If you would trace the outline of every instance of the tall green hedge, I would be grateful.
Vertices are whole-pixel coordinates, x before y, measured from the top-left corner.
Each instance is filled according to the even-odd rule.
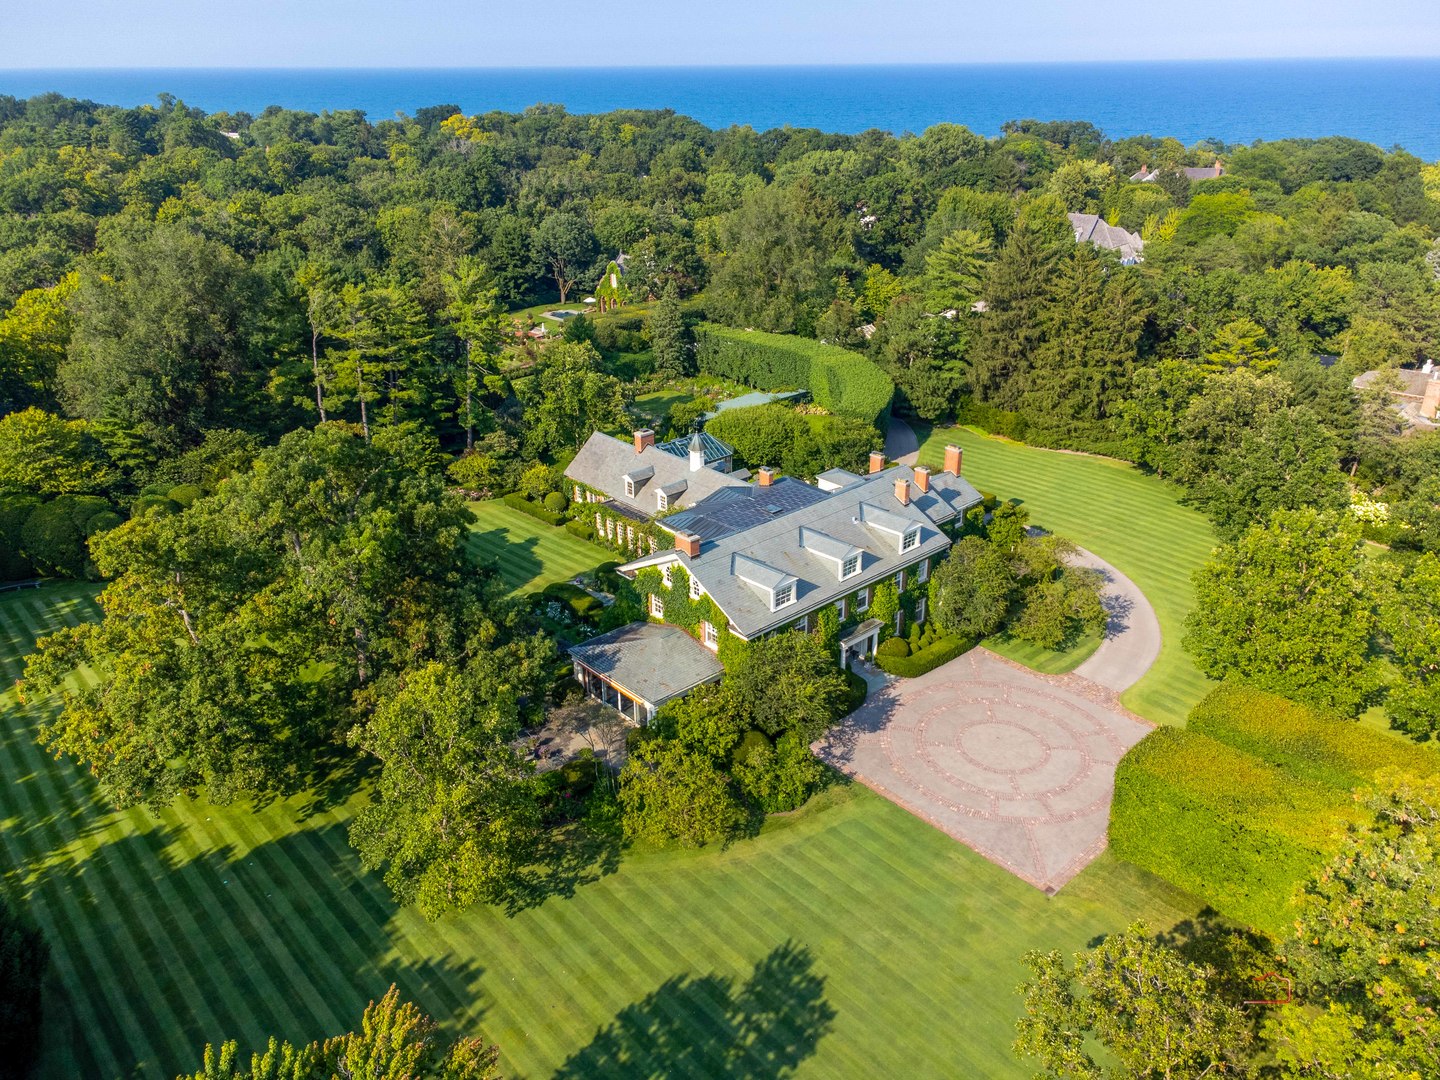
[[[1160,728],[1132,748],[1117,768],[1109,836],[1115,854],[1207,900],[1222,913],[1279,937],[1293,918],[1289,902],[1297,884],[1313,875],[1331,851],[1345,820],[1360,813],[1352,802],[1332,787],[1297,777],[1253,755],[1191,730]]]
[[[703,322],[695,328],[697,362],[701,370],[763,390],[808,389],[815,403],[835,413],[851,416],[883,428],[895,388],[889,376],[868,358],[848,350],[799,337],[736,329]]]
[[[1240,685],[1226,684],[1213,691],[1190,714],[1188,728],[1253,755],[1300,778],[1312,780],[1343,792],[1371,783],[1378,770],[1392,768],[1422,776],[1440,775],[1440,754],[1276,695]]]

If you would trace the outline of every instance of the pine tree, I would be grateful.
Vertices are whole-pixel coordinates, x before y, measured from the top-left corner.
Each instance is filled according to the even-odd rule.
[[[983,299],[987,307],[980,321],[979,337],[970,357],[972,391],[981,400],[1009,410],[1017,407],[1036,355],[1044,341],[1043,319],[1055,263],[1055,251],[1034,228],[1016,228],[1000,251],[986,278]]]
[[[690,373],[692,366],[692,350],[677,291],[673,282],[667,285],[662,296],[649,320],[647,328],[654,357],[656,372],[668,376],[680,376]]]

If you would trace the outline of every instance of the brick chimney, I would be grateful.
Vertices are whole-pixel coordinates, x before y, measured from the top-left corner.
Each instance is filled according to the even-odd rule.
[[[650,429],[635,430],[633,435],[635,451],[637,454],[643,452],[644,449],[655,445],[654,431]]]
[[[930,487],[930,479],[931,471],[928,467],[918,466],[913,469],[914,474],[915,484],[920,492],[928,492]]]
[[[1218,156],[1214,164],[1214,174],[1217,178],[1224,174],[1223,163],[1221,159]]]
[[[950,444],[945,447],[944,472],[957,476],[961,475],[963,460],[963,449],[955,444]]]
[[[907,479],[900,478],[895,480],[895,496],[901,504],[908,505],[910,500],[910,485]]]
[[[882,471],[886,465],[886,458],[884,452],[872,451],[869,456],[869,472],[872,474]]]
[[[700,553],[701,540],[698,535],[687,532],[676,532],[675,537],[675,549],[692,558],[698,557]]]
[[[758,471],[758,486],[771,486],[776,478],[775,471],[770,467],[761,467]]]

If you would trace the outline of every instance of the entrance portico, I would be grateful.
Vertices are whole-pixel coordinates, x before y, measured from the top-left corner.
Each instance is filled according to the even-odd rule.
[[[840,659],[842,668],[848,668],[851,659],[855,657],[864,657],[873,655],[878,645],[878,636],[883,624],[878,619],[868,619],[855,628],[852,632],[840,641]]]

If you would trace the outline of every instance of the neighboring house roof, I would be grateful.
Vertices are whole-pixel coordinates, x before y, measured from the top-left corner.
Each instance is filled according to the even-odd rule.
[[[836,490],[861,481],[864,477],[845,469],[836,467],[825,471],[817,475],[816,480],[821,487],[827,490]]]
[[[678,627],[657,623],[637,622],[619,628],[569,648],[570,657],[655,708],[703,683],[717,680],[723,672],[721,664],[711,652]]]
[[[1440,368],[1433,367],[1429,370],[1406,369],[1371,370],[1355,377],[1351,384],[1357,389],[1363,390],[1377,385],[1390,393],[1394,400],[1394,408],[1405,422],[1414,427],[1429,429],[1437,426],[1437,415],[1440,411]]]
[[[702,419],[708,420],[721,413],[733,409],[751,407],[763,404],[805,399],[809,396],[809,390],[799,390],[795,391],[771,393],[759,392],[751,392],[719,403],[713,411],[704,414]]]
[[[702,543],[699,556],[691,557],[679,551],[660,552],[619,568],[627,572],[673,560],[681,563],[720,607],[736,632],[748,638],[786,624],[804,613],[893,575],[897,570],[947,550],[951,542],[936,526],[982,500],[978,491],[963,478],[947,474],[932,474],[929,492],[918,492],[911,468],[900,466],[879,471],[848,487],[829,493],[810,488],[819,498],[754,525]],[[769,590],[794,580],[796,601],[771,611]],[[859,573],[841,580],[842,560],[855,551],[861,555]],[[911,480],[911,502],[903,504],[895,494],[896,480]],[[910,549],[901,551],[901,536],[918,528],[918,540]],[[683,526],[672,516],[665,524],[678,530]],[[777,484],[755,489],[756,494],[776,490]]]
[[[1077,243],[1086,242],[1098,247],[1119,252],[1123,263],[1142,262],[1144,242],[1140,236],[1118,226],[1110,225],[1097,215],[1070,213],[1068,217],[1072,225]]]
[[[596,431],[592,434],[565,471],[566,478],[605,493],[617,504],[651,515],[657,512],[656,488],[667,488],[684,479],[686,484],[682,497],[670,501],[669,508],[687,507],[722,489],[747,487],[744,481],[710,468],[691,469],[687,457],[677,457],[652,445],[637,453],[633,444]],[[629,474],[635,481],[634,496],[627,495],[624,479]]]
[[[1187,179],[1193,182],[1215,178],[1225,175],[1225,169],[1222,161],[1218,159],[1213,165],[1204,167],[1184,167],[1179,170]],[[1161,173],[1157,170],[1151,170],[1143,165],[1140,170],[1130,176],[1130,180],[1136,182],[1154,182]]]
[[[733,457],[734,451],[731,446],[705,432],[698,432],[698,436],[705,454],[705,465],[711,465]],[[694,436],[681,436],[666,442],[657,444],[657,448],[676,457],[688,459]]]
[[[770,485],[746,484],[717,491],[683,511],[665,518],[661,524],[672,531],[694,533],[704,541],[715,540],[735,532],[745,530],[789,512],[821,501],[827,496],[824,491],[791,477],[781,477]]]

